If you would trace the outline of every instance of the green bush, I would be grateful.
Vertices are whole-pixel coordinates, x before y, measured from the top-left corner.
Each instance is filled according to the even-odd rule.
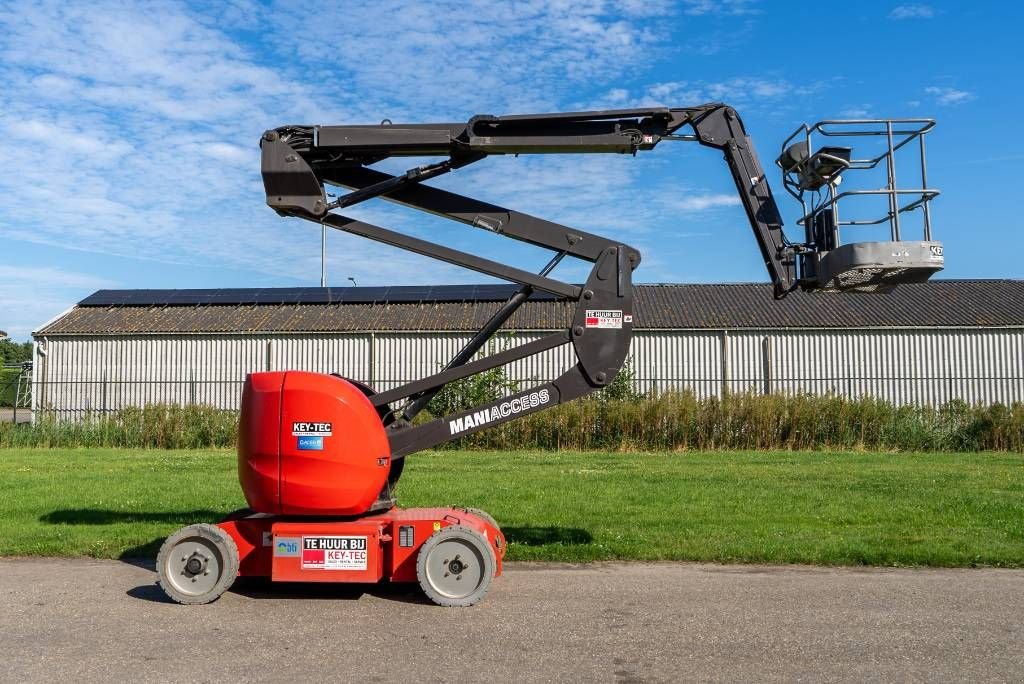
[[[30,361],[32,357],[32,342],[17,343],[9,339],[2,339],[0,342],[0,364],[19,364],[23,362]]]
[[[447,448],[510,450],[535,449],[562,450],[816,450],[971,451],[989,450],[1024,452],[1024,404],[972,406],[957,400],[938,408],[898,406],[876,399],[847,399],[834,396],[730,394],[722,398],[699,399],[689,392],[616,399],[599,394],[594,398],[565,404],[458,439]],[[0,446],[172,448],[232,447],[237,437],[237,413],[203,406],[152,405],[69,422],[40,418],[34,426],[0,423]],[[453,399],[445,400],[444,409],[462,406]],[[425,411],[416,423],[432,419]],[[493,386],[486,386],[487,399]]]
[[[437,415],[448,415],[460,412],[479,405],[495,401],[504,396],[519,391],[518,383],[509,379],[501,367],[488,370],[447,384],[431,400],[427,405],[427,410]]]
[[[0,368],[0,407],[12,407],[15,401],[17,385],[17,380],[21,372],[19,368]]]

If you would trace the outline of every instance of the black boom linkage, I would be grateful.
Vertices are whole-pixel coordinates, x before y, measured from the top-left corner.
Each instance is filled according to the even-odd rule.
[[[718,103],[689,108],[656,108],[513,116],[475,116],[466,123],[329,126],[287,126],[266,132],[262,139],[262,172],[268,204],[281,215],[298,217],[519,284],[519,288],[441,372],[369,397],[378,408],[405,401],[386,422],[393,456],[397,458],[585,395],[606,386],[622,368],[631,342],[633,321],[632,272],[640,263],[640,253],[628,245],[422,183],[495,154],[629,153],[652,150],[661,140],[690,140],[722,150],[779,298],[796,285],[794,254],[783,235],[781,218],[750,140],[735,110]],[[550,262],[537,274],[341,215],[335,211],[377,197],[551,250],[554,254]],[[571,343],[578,363],[553,381],[456,414],[412,427],[411,420],[447,383]],[[569,329],[471,362],[472,358],[536,289],[576,303]],[[566,255],[592,262],[592,270],[583,286],[564,283],[548,275]],[[367,167],[386,158],[401,156],[443,156],[447,159],[393,176]],[[348,188],[352,191],[328,202],[324,184]],[[690,126],[693,134],[675,135],[682,126]]]

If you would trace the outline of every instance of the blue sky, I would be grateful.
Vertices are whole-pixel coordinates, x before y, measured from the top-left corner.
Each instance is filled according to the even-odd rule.
[[[782,140],[801,122],[844,116],[928,116],[940,122],[929,140],[929,181],[944,192],[933,207],[935,237],[946,242],[946,277],[1023,277],[1024,230],[1017,206],[1024,143],[1014,124],[1022,118],[1020,27],[1024,11],[1018,3],[837,2],[810,10],[808,3],[743,0],[497,2],[249,3],[0,2],[0,158],[0,327],[18,339],[97,288],[275,287],[319,284],[319,227],[279,217],[263,204],[257,140],[263,130],[283,124],[465,120],[477,113],[502,114],[647,105],[685,106],[721,99],[744,115],[792,231],[797,205],[782,193],[772,164]],[[645,253],[636,277],[641,282],[765,281],[757,250],[719,153],[692,144],[663,143],[655,152],[634,157],[591,155],[491,159],[434,183],[629,242]],[[329,238],[329,283],[343,286],[351,275],[362,285],[482,282],[481,276],[335,232]],[[479,232],[375,201],[348,213],[539,270],[547,255]],[[557,274],[569,280],[583,278],[582,266],[568,264]]]

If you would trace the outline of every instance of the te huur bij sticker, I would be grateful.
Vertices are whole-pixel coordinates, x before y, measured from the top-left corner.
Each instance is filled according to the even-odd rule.
[[[621,329],[623,322],[623,312],[620,310],[586,310],[585,324],[587,328]]]
[[[308,536],[303,538],[303,545],[301,559],[303,569],[344,570],[367,570],[367,536]]]

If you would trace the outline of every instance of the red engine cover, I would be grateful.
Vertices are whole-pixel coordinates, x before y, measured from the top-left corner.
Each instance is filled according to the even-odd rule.
[[[240,421],[238,456],[239,479],[247,501],[254,511],[285,515],[358,515],[366,512],[384,486],[390,468],[390,447],[378,413],[362,391],[349,382],[333,376],[296,371],[250,374],[243,391]]]

